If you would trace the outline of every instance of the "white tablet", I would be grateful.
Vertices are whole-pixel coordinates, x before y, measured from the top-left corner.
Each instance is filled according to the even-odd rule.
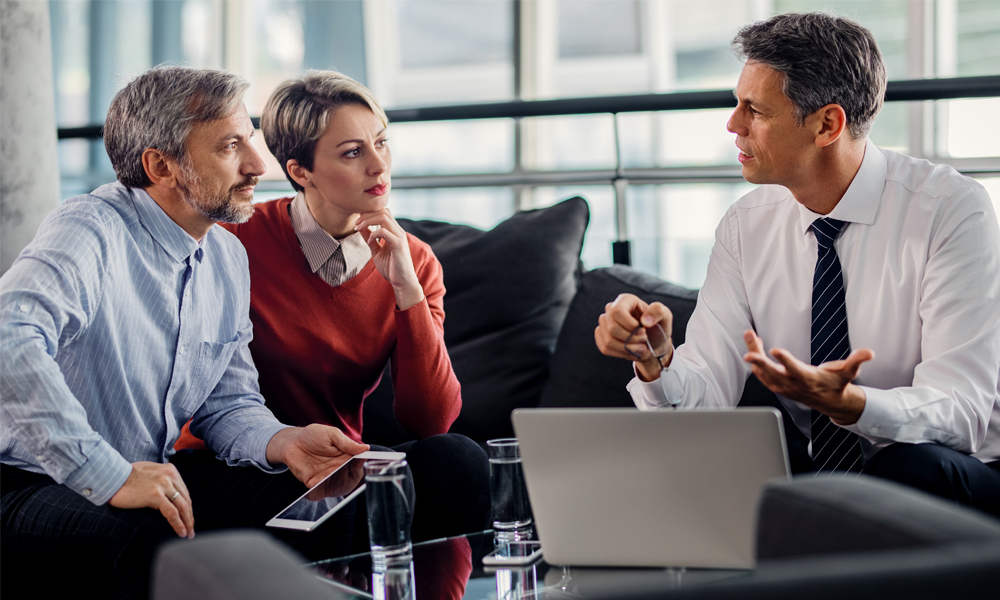
[[[366,451],[354,456],[265,524],[271,527],[311,531],[360,494],[365,489],[363,465],[369,460],[396,460],[405,458],[405,452]]]

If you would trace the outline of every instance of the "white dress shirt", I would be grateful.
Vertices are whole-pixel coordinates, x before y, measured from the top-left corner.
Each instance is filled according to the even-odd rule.
[[[866,394],[866,406],[856,424],[845,427],[879,446],[893,442],[938,443],[988,462],[1000,458],[1000,256],[1000,229],[988,194],[979,184],[949,168],[881,149],[868,141],[862,165],[846,193],[828,217],[849,222],[835,244],[843,268],[851,349],[873,348],[876,358],[862,366],[856,382]],[[807,363],[810,355],[811,294],[818,246],[809,225],[820,216],[799,204],[784,186],[762,186],[740,199],[727,212],[717,230],[706,279],[686,333],[686,343],[677,348],[670,367],[659,380],[647,383],[635,378],[627,386],[640,410],[663,406],[668,396],[682,407],[723,407],[737,404],[751,370],[741,358],[747,350],[741,334],[748,328],[757,331],[767,349],[780,346]],[[799,429],[810,438],[810,408],[779,395]]]
[[[303,193],[299,192],[289,205],[289,212],[293,229],[312,272],[320,276],[327,284],[336,287],[353,278],[372,258],[371,250],[359,231],[339,241],[334,238],[321,227],[309,210]]]

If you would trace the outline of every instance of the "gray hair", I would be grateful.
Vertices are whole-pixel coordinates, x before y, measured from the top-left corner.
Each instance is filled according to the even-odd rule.
[[[279,85],[269,98],[261,118],[261,129],[268,147],[276,158],[289,181],[296,191],[303,191],[302,187],[289,176],[287,166],[289,160],[294,159],[305,169],[312,171],[316,143],[326,130],[330,115],[343,105],[355,104],[367,107],[387,126],[388,120],[384,111],[370,90],[350,77],[334,71],[310,70],[300,78],[288,80]]]
[[[854,139],[864,138],[870,131],[875,118],[881,109],[885,96],[887,74],[883,59],[874,37],[869,30],[850,20],[822,13],[791,14],[780,15],[743,27],[732,41],[734,51],[742,58],[767,65],[784,75],[782,90],[795,107],[795,116],[801,125],[806,117],[828,104],[838,104],[844,109],[850,133]]]
[[[104,128],[105,147],[119,181],[129,188],[144,188],[152,185],[142,165],[142,153],[152,147],[181,162],[186,159],[185,144],[192,127],[196,124],[225,118],[233,113],[241,102],[249,83],[237,75],[219,70],[199,69],[171,66],[159,66],[139,75],[116,94],[109,108]]]

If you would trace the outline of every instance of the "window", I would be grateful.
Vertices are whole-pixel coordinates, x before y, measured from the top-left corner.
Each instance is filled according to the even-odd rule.
[[[442,0],[50,0],[58,124],[63,127],[101,123],[112,95],[124,81],[152,65],[164,62],[230,69],[252,82],[247,102],[251,115],[258,115],[275,84],[310,68],[337,69],[368,85],[387,109],[523,100],[733,89],[742,67],[729,45],[740,26],[781,12],[827,10],[858,20],[876,35],[892,80],[1000,74],[1000,4],[993,0],[881,0],[873,3],[846,0],[539,0],[535,2]],[[394,123],[389,132],[394,158],[393,209],[397,215],[490,227],[515,211],[546,206],[575,194],[587,198],[592,214],[584,250],[584,263],[591,268],[612,263],[611,243],[626,230],[635,267],[690,287],[701,286],[716,225],[724,210],[751,187],[740,178],[733,136],[726,131],[730,108],[660,112],[553,116],[536,118]],[[980,179],[996,203],[1000,200],[1000,98],[887,103],[870,136],[880,146],[948,163]],[[99,140],[68,139],[59,143],[64,196],[88,191],[114,178]],[[258,200],[289,194],[291,187],[257,135],[269,171],[258,189]],[[612,182],[617,172],[629,180],[621,201]]]

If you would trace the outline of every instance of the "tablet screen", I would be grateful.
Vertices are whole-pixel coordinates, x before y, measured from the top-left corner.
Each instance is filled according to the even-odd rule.
[[[370,460],[400,459],[405,457],[404,453],[368,451],[355,456],[328,476],[268,522],[267,526],[307,530],[311,530],[339,509],[341,505],[351,501],[364,490],[364,463]]]

